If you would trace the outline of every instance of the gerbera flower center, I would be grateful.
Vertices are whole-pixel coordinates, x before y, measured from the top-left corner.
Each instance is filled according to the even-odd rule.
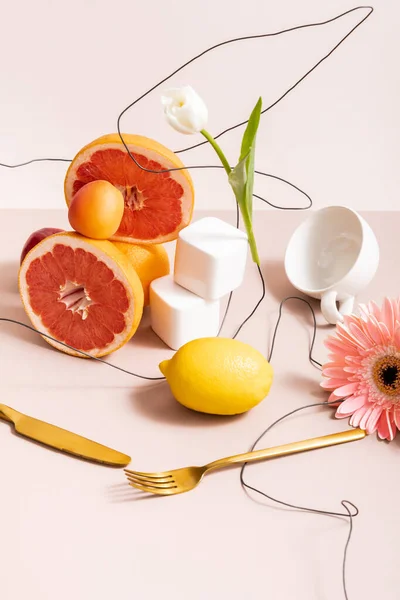
[[[387,355],[381,358],[376,362],[373,368],[373,378],[376,385],[380,391],[387,395],[392,396],[396,395],[400,393],[400,357]]]

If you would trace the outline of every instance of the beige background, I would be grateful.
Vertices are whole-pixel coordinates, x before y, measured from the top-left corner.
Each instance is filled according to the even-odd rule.
[[[71,0],[63,3],[53,0],[3,2],[1,31],[0,162],[19,162],[38,156],[72,157],[82,146],[98,136],[115,130],[117,114],[129,103],[184,62],[211,45],[231,37],[270,32],[300,24],[326,20],[356,5],[345,0],[282,0],[278,2],[267,0],[179,0],[143,2],[128,0]],[[347,204],[356,209],[396,210],[399,184],[398,154],[399,126],[399,40],[400,4],[394,0],[376,0],[374,14],[319,68],[288,97],[263,117],[258,140],[256,167],[292,181],[313,196],[317,207],[336,203]],[[362,11],[323,27],[303,30],[278,37],[228,46],[210,54],[178,74],[167,85],[192,84],[207,102],[210,114],[209,130],[215,133],[247,117],[260,94],[267,106],[336,44],[362,15]],[[13,171],[0,170],[0,207],[62,208],[65,164],[40,164]],[[131,111],[123,120],[123,130],[152,136],[175,150],[193,144],[198,138],[177,134],[165,124],[160,105],[160,88]],[[194,172],[198,209],[230,208],[231,197],[223,172]],[[256,191],[278,204],[299,205],[304,200],[285,186],[256,180]],[[225,135],[221,141],[231,162],[237,158],[242,129]],[[187,165],[218,160],[208,147],[182,155]],[[256,200],[257,209],[265,206]]]
[[[171,498],[144,498],[125,483],[123,471],[90,464],[46,449],[13,435],[8,424],[0,422],[1,483],[0,506],[0,595],[3,600],[111,600],[159,600],[257,600],[262,597],[277,600],[342,600],[341,561],[349,524],[342,519],[301,513],[276,507],[263,500],[251,501],[240,488],[238,468],[209,475],[195,491]],[[204,462],[246,450],[266,426],[287,411],[328,397],[319,388],[320,373],[307,362],[307,350],[311,333],[311,319],[306,306],[293,304],[286,308],[273,359],[275,380],[269,397],[251,412],[237,418],[217,418],[188,411],[174,401],[166,384],[142,382],[101,365],[73,358],[56,351],[33,333],[0,322],[0,378],[1,402],[131,454],[133,470],[160,470]],[[247,481],[282,499],[327,510],[340,510],[340,500],[349,499],[360,507],[348,558],[348,598],[397,600],[400,581],[398,561],[400,479],[398,475],[399,439],[388,445],[371,436],[360,442],[250,466]],[[267,355],[280,299],[293,292],[284,275],[282,261],[287,238],[305,215],[274,213],[258,215],[255,230],[261,248],[262,266],[267,286],[266,301],[239,336]],[[16,285],[19,251],[29,231],[43,225],[65,226],[65,212],[35,211],[15,213],[0,210],[0,315],[25,320]],[[381,267],[372,285],[359,297],[360,302],[399,294],[396,258],[399,254],[400,213],[365,213],[366,218],[376,232],[381,248]],[[263,447],[347,429],[347,422],[334,420],[329,407],[299,413],[277,427],[263,442]],[[110,362],[150,375],[158,374],[157,363],[172,354],[151,331],[145,318],[139,331],[129,344],[109,358]],[[224,333],[230,336],[258,298],[261,289],[255,269],[250,266],[244,284],[235,296]],[[318,329],[315,357],[323,361],[327,355],[322,340],[331,331],[317,311]],[[232,222],[235,215],[222,212],[221,217]]]

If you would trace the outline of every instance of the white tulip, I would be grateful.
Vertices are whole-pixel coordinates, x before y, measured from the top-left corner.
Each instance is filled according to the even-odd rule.
[[[177,131],[184,134],[193,134],[198,133],[205,128],[208,118],[208,110],[206,105],[200,96],[189,86],[185,86],[181,88],[172,88],[164,92],[161,99],[167,121]]]

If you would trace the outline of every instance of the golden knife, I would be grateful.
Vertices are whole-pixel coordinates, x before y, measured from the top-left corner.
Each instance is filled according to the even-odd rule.
[[[0,418],[13,423],[16,431],[26,437],[61,451],[86,459],[109,465],[122,467],[128,465],[132,459],[129,456],[83,437],[79,435],[42,421],[23,414],[7,406],[0,404]]]

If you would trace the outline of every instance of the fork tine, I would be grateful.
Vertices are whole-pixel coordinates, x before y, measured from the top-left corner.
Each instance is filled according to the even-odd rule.
[[[148,493],[156,494],[161,495],[167,495],[176,493],[174,490],[178,488],[162,488],[150,487],[143,485],[142,485],[135,483],[129,483],[130,486],[141,491]]]
[[[172,475],[170,476],[161,477],[153,478],[148,476],[141,473],[138,473],[125,471],[126,476],[129,477],[133,477],[139,480],[146,481],[154,483],[165,483],[173,481]]]
[[[157,482],[141,479],[136,478],[131,476],[127,476],[128,481],[132,483],[156,488],[165,488],[165,489],[169,488],[176,487],[175,481],[171,480],[167,482]]]
[[[146,479],[156,479],[168,477],[172,477],[171,473],[165,472],[151,473],[141,472],[137,472],[132,470],[126,469],[123,470],[127,474],[145,478]]]

